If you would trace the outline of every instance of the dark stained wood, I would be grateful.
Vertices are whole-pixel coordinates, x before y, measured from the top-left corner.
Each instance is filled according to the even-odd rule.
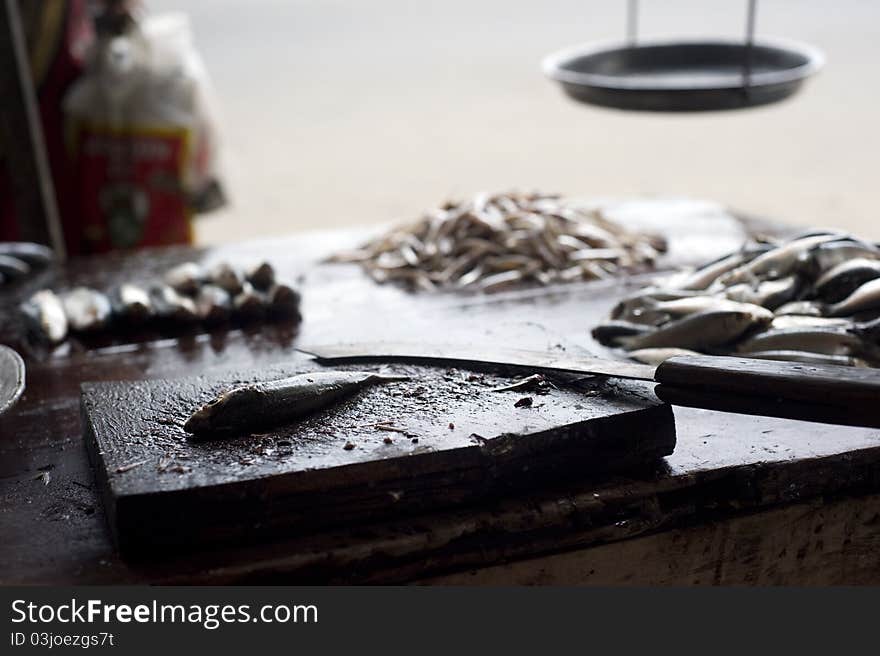
[[[407,381],[370,387],[350,398],[299,421],[254,435],[202,441],[189,440],[181,427],[190,413],[228,387],[322,369],[309,359],[282,367],[204,377],[134,383],[84,384],[83,396],[85,438],[115,542],[124,553],[155,557],[162,549],[248,540],[313,532],[319,529],[467,503],[554,481],[585,479],[592,473],[618,472],[655,463],[674,449],[675,433],[671,408],[646,394],[641,384],[613,390],[571,377],[554,379],[555,387],[540,395],[524,391],[493,391],[517,379],[489,371],[398,365],[389,371],[410,377]],[[517,407],[515,402],[531,394],[531,407]],[[392,429],[377,428],[377,422],[393,420]]]
[[[433,585],[589,585],[608,586],[631,585],[762,585],[827,586],[877,583],[880,578],[880,564],[876,555],[880,547],[880,495],[827,502],[819,500],[777,508],[764,512],[665,531],[634,539],[605,544],[589,549],[571,551],[422,579],[419,583]]]
[[[754,413],[766,408],[774,415],[811,418],[857,425],[880,426],[880,370],[875,369],[764,360],[736,357],[696,356],[679,356],[663,361],[656,370],[655,379],[661,384],[663,397],[697,407],[713,407],[726,410],[737,407],[729,397],[746,397],[746,403],[739,403],[739,407],[751,406]],[[717,399],[714,405],[700,402],[702,396]]]
[[[89,344],[75,339],[50,352],[24,341],[13,309],[26,288],[0,298],[0,342],[18,345],[28,364],[28,387],[17,406],[0,419],[0,583],[403,582],[566,553],[576,558],[600,548],[610,567],[614,550],[632,559],[646,553],[643,567],[617,564],[635,582],[657,581],[663,568],[675,567],[677,551],[628,550],[628,543],[700,528],[720,541],[729,522],[753,521],[752,539],[763,529],[779,536],[775,523],[787,508],[788,534],[797,536],[810,529],[825,502],[835,509],[838,525],[854,521],[852,548],[869,547],[880,529],[869,501],[880,493],[880,431],[676,407],[677,446],[659,469],[562,483],[452,509],[315,532],[309,535],[139,563],[127,562],[115,554],[81,435],[80,384],[85,381],[141,381],[277,367],[294,360],[297,344],[387,340],[511,346],[584,356],[620,357],[592,341],[589,329],[605,317],[619,296],[637,290],[649,277],[513,292],[489,297],[446,294],[413,295],[391,286],[377,286],[354,267],[315,264],[327,253],[359,244],[364,231],[308,235],[238,244],[202,252],[178,248],[78,260],[52,273],[58,289],[79,283],[105,287],[130,278],[143,279],[185,259],[248,261],[268,257],[288,280],[303,276],[303,325],[273,324],[131,337],[103,336]],[[844,551],[827,548],[826,573],[838,562],[837,583],[880,582],[875,549],[860,552],[860,566],[844,566]],[[744,546],[736,544],[710,550],[706,560],[693,559],[693,568],[724,570]],[[730,250],[738,244],[707,238],[691,248],[674,241],[672,251],[697,261],[710,257],[708,245]],[[773,582],[800,582],[806,577],[792,566],[780,569]],[[688,227],[688,234],[719,232],[709,217]],[[772,543],[759,543],[767,559]]]

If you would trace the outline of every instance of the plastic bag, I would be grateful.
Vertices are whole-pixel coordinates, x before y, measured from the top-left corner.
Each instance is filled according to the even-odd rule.
[[[76,205],[82,239],[82,252],[97,252],[109,249],[192,243],[191,214],[207,211],[225,204],[219,173],[219,144],[213,109],[215,104],[206,70],[193,45],[187,16],[175,13],[147,17],[131,23],[122,34],[101,37],[92,54],[86,74],[73,85],[64,102],[68,145],[75,177]]]

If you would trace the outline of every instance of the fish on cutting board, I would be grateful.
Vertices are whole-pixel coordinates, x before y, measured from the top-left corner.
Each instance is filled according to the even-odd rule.
[[[389,375],[371,372],[345,371],[327,371],[303,374],[273,381],[246,385],[228,390],[197,410],[184,424],[184,429],[197,437],[230,435],[282,424],[297,418],[304,417],[339,401],[368,386],[409,380],[407,376]]]

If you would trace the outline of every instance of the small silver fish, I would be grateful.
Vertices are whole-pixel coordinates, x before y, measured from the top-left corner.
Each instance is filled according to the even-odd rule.
[[[850,237],[843,239],[820,244],[802,256],[803,262],[802,270],[809,276],[814,278],[839,265],[855,259],[880,260],[880,249],[873,245]]]
[[[686,349],[670,347],[664,348],[654,348],[638,349],[627,353],[628,357],[645,364],[657,366],[669,358],[678,356],[699,355],[698,352]]]
[[[865,283],[859,287],[843,300],[830,306],[827,313],[830,316],[846,316],[880,307],[880,278]]]
[[[108,325],[112,316],[112,306],[110,300],[103,294],[93,289],[85,287],[77,287],[63,295],[61,299],[70,329],[76,332],[88,332],[102,329]]]
[[[195,304],[197,313],[200,319],[209,323],[219,323],[228,320],[232,311],[232,300],[230,294],[225,290],[217,285],[209,284],[205,284],[200,289],[195,299]]]
[[[816,296],[829,303],[839,302],[848,296],[860,286],[869,281],[880,277],[880,261],[861,258],[856,258],[842,263],[828,270],[817,279],[813,286]]]
[[[800,276],[793,275],[780,279],[763,281],[757,284],[741,283],[728,287],[724,293],[727,298],[734,301],[758,305],[772,310],[794,299],[800,290],[801,286]]]
[[[823,315],[823,305],[816,301],[810,301],[802,300],[800,301],[792,301],[779,306],[775,311],[776,316],[794,315],[813,316],[818,317]]]
[[[114,314],[124,320],[134,324],[142,323],[151,317],[154,312],[153,304],[147,290],[135,284],[125,283],[116,288],[111,294],[110,298]]]
[[[185,262],[174,267],[167,271],[164,278],[165,283],[179,293],[189,296],[194,296],[207,277],[203,268],[198,264],[194,262]]]
[[[862,322],[854,325],[851,329],[853,333],[859,336],[863,339],[875,345],[880,346],[880,316],[870,321]]]
[[[252,284],[255,289],[260,290],[267,290],[275,283],[275,272],[273,267],[269,263],[264,261],[249,268],[246,272],[245,278]]]
[[[869,366],[867,362],[861,358],[846,355],[815,353],[807,351],[793,350],[767,350],[747,353],[749,358],[799,362],[811,364],[828,364],[844,366],[855,366],[864,367]]]
[[[591,333],[594,339],[601,344],[608,346],[619,346],[622,339],[651,332],[653,328],[649,325],[619,320],[611,320],[598,325],[593,328]]]
[[[729,286],[737,283],[752,282],[762,277],[769,278],[777,278],[789,275],[797,264],[802,254],[822,243],[836,239],[836,235],[823,234],[806,237],[788,242],[774,249],[762,254],[750,262],[723,275],[719,280],[725,285]]]
[[[246,319],[251,319],[263,316],[267,309],[267,299],[248,282],[243,283],[242,291],[233,298],[233,308],[236,315]]]
[[[861,339],[850,332],[844,327],[835,327],[806,326],[783,329],[769,330],[758,334],[741,343],[738,347],[738,352],[746,354],[752,352],[784,350],[804,351],[832,355],[856,355],[861,353],[864,349]]]
[[[156,315],[163,319],[182,322],[190,322],[198,319],[198,313],[193,299],[177,292],[171,287],[167,285],[159,285],[151,289],[150,296]]]
[[[4,255],[0,254],[0,274],[3,274],[5,279],[13,280],[27,276],[31,272],[31,267],[26,261],[10,255]]]
[[[38,336],[51,344],[57,344],[64,340],[68,331],[68,321],[61,300],[55,293],[48,289],[44,289],[37,292],[21,305],[20,309],[33,331]]]
[[[839,327],[844,328],[850,325],[849,319],[824,317],[816,315],[778,314],[773,319],[768,327],[768,330],[818,327],[822,328],[833,327]]]
[[[0,242],[0,255],[12,257],[26,263],[32,267],[44,267],[50,264],[54,261],[54,253],[50,248],[41,244],[26,242]]]
[[[234,388],[223,393],[197,410],[184,424],[185,430],[198,436],[235,434],[280,425],[308,415],[334,404],[368,386],[407,380],[407,376],[389,375],[369,372],[349,371],[322,371],[302,374],[279,380],[252,384]]]
[[[243,276],[236,269],[226,262],[220,262],[212,267],[208,275],[209,281],[215,285],[223,289],[231,295],[234,296],[242,291],[243,283]]]
[[[712,261],[683,276],[671,284],[681,289],[690,290],[705,290],[721,276],[751,261],[760,255],[773,249],[773,245],[762,243],[752,243],[745,246],[740,250]]]
[[[627,350],[635,350],[660,347],[675,347],[699,350],[715,347],[728,343],[739,337],[750,329],[768,324],[772,317],[758,316],[751,312],[740,310],[714,310],[684,317],[671,322],[649,333],[619,340]]]
[[[301,298],[299,292],[292,287],[284,283],[275,283],[266,293],[270,312],[274,315],[291,317],[299,315],[299,307]]]

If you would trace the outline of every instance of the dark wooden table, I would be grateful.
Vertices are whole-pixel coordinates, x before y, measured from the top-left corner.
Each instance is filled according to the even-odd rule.
[[[277,543],[253,545],[148,562],[124,562],[113,551],[81,437],[78,385],[85,380],[133,380],[186,376],[210,370],[267,366],[299,357],[294,350],[299,343],[401,338],[477,344],[505,343],[525,347],[610,355],[590,338],[589,329],[604,316],[617,297],[645,283],[644,277],[494,295],[414,294],[372,282],[352,266],[316,265],[322,254],[356,244],[364,234],[356,231],[250,242],[203,251],[173,249],[77,260],[29,286],[87,284],[101,288],[125,278],[143,278],[185,259],[246,261],[266,257],[288,278],[299,279],[304,292],[303,325],[276,324],[206,333],[142,335],[137,341],[104,339],[84,345],[74,340],[51,355],[27,349],[28,387],[20,403],[0,421],[0,583],[251,583],[352,582],[670,584],[722,583],[848,584],[880,582],[880,431],[676,408],[678,447],[659,467],[623,477],[592,479],[436,513],[347,527]],[[704,259],[712,251],[732,247],[743,235],[711,211],[699,211],[673,230],[673,249],[663,267]],[[0,299],[0,343],[20,344],[20,330],[12,312],[21,289]]]

